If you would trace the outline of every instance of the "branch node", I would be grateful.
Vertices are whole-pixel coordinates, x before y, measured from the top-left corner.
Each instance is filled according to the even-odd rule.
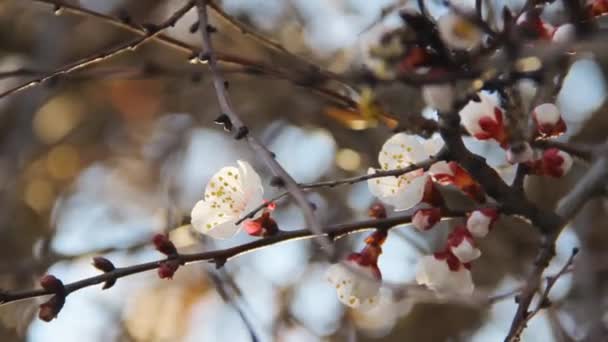
[[[249,131],[249,130],[246,126],[242,126],[240,127],[239,127],[236,133],[234,138],[237,140],[240,140],[244,138],[248,135]]]

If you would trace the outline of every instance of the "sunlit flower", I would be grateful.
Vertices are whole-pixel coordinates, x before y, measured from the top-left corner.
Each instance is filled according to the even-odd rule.
[[[481,43],[482,33],[477,26],[462,16],[452,12],[450,12],[438,18],[437,25],[440,36],[445,44],[452,49],[467,50],[474,49]]]
[[[475,245],[472,234],[463,226],[458,226],[449,234],[447,243],[448,247],[453,255],[456,256],[461,263],[468,263],[480,257],[481,256],[481,252]]]
[[[194,228],[204,234],[221,239],[228,238],[236,234],[240,228],[234,223],[243,216],[251,211],[262,202],[263,190],[260,178],[250,164],[241,160],[237,161],[238,167],[224,167],[211,178],[206,188],[203,200],[197,202],[191,213],[191,221]]]
[[[468,217],[466,223],[466,227],[473,237],[482,238],[486,236],[492,227],[492,226],[498,217],[498,213],[496,209],[490,208],[485,208],[473,211]]]
[[[503,120],[503,112],[494,98],[483,93],[479,93],[479,102],[472,100],[467,103],[460,112],[461,121],[466,130],[474,137],[481,140],[494,139],[504,147],[507,142],[507,136]]]
[[[440,221],[441,217],[441,208],[423,208],[425,209],[420,209],[416,211],[412,218],[412,225],[420,231],[425,231],[431,229],[436,223]]]
[[[366,263],[361,261],[361,254],[357,253],[353,253],[347,260],[342,263],[335,264],[330,267],[326,274],[327,279],[336,289],[339,301],[348,306],[354,308],[365,309],[369,308],[375,304],[377,300],[377,296],[381,286],[381,273],[375,263]]]
[[[548,175],[557,178],[561,177],[567,173],[570,169],[573,163],[572,157],[567,153],[555,148],[551,148],[544,151],[542,158],[540,161],[540,174]]]
[[[394,206],[396,210],[406,210],[421,202],[424,198],[425,192],[425,187],[431,182],[430,178],[422,169],[418,169],[397,177],[392,176],[369,179],[368,184],[371,193],[387,204]],[[426,140],[421,143],[417,137],[403,133],[398,133],[387,140],[380,151],[378,159],[382,170],[389,170],[402,169],[425,160],[439,151],[443,144],[440,138]],[[374,174],[377,170],[370,168],[367,174]]]
[[[453,109],[454,95],[454,91],[452,86],[448,84],[440,84],[438,85],[428,85],[422,87],[422,94],[423,98],[427,105],[441,112],[448,112]]]
[[[552,37],[552,41],[556,43],[563,44],[572,42],[576,37],[576,29],[574,25],[570,23],[565,23],[567,24],[560,25],[553,33]]]
[[[435,163],[429,168],[428,172],[432,177],[434,181],[442,185],[454,185],[469,196],[477,201],[482,202],[485,198],[485,193],[479,183],[474,180],[467,171],[462,168],[458,163],[441,161],[436,163]]]
[[[416,273],[416,280],[418,284],[427,286],[430,290],[434,291],[439,295],[471,295],[474,290],[474,286],[471,274],[468,268],[463,264],[453,255],[449,252],[440,252],[432,255],[428,255],[421,258],[418,263]]]
[[[534,157],[534,152],[531,147],[529,143],[525,142],[523,143],[516,146],[518,147],[512,146],[507,150],[507,161],[511,164],[524,163],[532,161]]]
[[[554,136],[558,136],[566,131],[566,126],[560,114],[560,112],[556,105],[552,103],[545,103],[536,107],[533,111],[532,116],[539,134],[546,137]]]

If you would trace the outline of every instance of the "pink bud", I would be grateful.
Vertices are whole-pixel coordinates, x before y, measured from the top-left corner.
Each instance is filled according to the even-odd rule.
[[[172,279],[175,273],[179,267],[179,262],[175,260],[168,260],[160,263],[158,270],[158,274],[161,279]]]
[[[175,246],[169,239],[165,234],[156,234],[153,238],[153,243],[156,249],[160,252],[166,255],[171,256],[176,255],[177,251]]]
[[[427,209],[420,209],[416,211],[412,218],[412,223],[414,227],[420,231],[425,231],[430,229],[435,226],[436,223],[440,221],[441,217],[441,208],[429,208]]]
[[[256,220],[246,220],[243,224],[243,226],[248,235],[255,236],[262,236],[264,230],[261,223]]]
[[[566,127],[565,123],[561,117],[559,110],[554,104],[550,103],[546,103],[540,105],[535,108],[532,114],[537,130],[540,135],[545,137],[556,136],[560,135],[566,131]]]
[[[557,178],[561,177],[569,171],[573,163],[571,156],[567,153],[555,148],[551,148],[544,151],[541,163],[542,168],[541,173]]]
[[[468,217],[466,223],[466,227],[473,237],[482,238],[486,236],[492,227],[494,223],[498,218],[498,211],[493,208],[484,208],[472,212]]]
[[[507,151],[507,161],[512,164],[529,162],[533,160],[534,153],[529,143],[525,142],[516,146],[511,146]]]

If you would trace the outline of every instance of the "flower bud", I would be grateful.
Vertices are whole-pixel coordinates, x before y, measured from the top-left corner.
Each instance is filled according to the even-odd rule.
[[[511,164],[524,163],[532,161],[534,156],[534,152],[531,147],[529,143],[524,142],[519,144],[511,146],[507,151],[507,161]]]
[[[559,110],[555,104],[549,103],[545,103],[536,107],[533,112],[532,116],[539,134],[544,137],[558,136],[566,131],[566,126],[560,114]]]
[[[168,256],[172,256],[177,255],[177,251],[175,246],[169,239],[166,235],[162,234],[156,234],[153,238],[153,243],[156,249],[160,252]]]
[[[270,212],[266,211],[258,218],[254,220],[248,220],[243,223],[243,226],[248,234],[252,236],[268,236],[276,234],[279,230],[276,221],[270,216]]]
[[[485,193],[481,185],[474,180],[467,171],[462,168],[458,163],[441,161],[436,163],[435,163],[430,167],[429,171],[434,181],[442,185],[453,185],[455,186],[473,199],[479,202],[485,202]]]
[[[40,285],[46,290],[55,293],[63,293],[65,290],[64,286],[61,280],[60,280],[54,276],[49,274],[47,274],[40,279]]]
[[[541,174],[543,174],[558,178],[566,174],[570,169],[573,163],[571,156],[567,153],[555,148],[551,148],[544,151],[543,156],[541,162],[541,168],[542,166]]]
[[[58,313],[60,312],[63,307],[65,303],[65,295],[53,295],[48,301],[44,303],[39,306],[39,311],[38,318],[46,322],[50,322],[52,320],[57,317]]]
[[[98,256],[93,258],[93,266],[99,270],[104,272],[109,272],[114,271],[115,267],[111,261],[103,257]]]
[[[172,279],[180,264],[177,260],[168,260],[161,262],[158,269],[158,274],[161,279]]]
[[[412,223],[414,227],[420,231],[425,231],[430,229],[434,227],[436,223],[440,221],[441,217],[441,208],[429,208],[427,209],[420,209],[416,211],[412,218]]]
[[[448,247],[453,255],[456,256],[461,263],[468,263],[480,257],[481,251],[475,247],[475,243],[471,234],[464,226],[458,226],[448,237]]]
[[[387,217],[387,215],[385,207],[380,203],[375,203],[370,206],[368,213],[369,217],[379,219],[383,219]]]
[[[467,218],[466,227],[473,237],[482,238],[486,236],[492,227],[494,223],[498,218],[498,211],[493,208],[485,208],[473,211]]]
[[[480,140],[494,139],[504,148],[508,142],[507,134],[503,120],[503,112],[494,99],[486,94],[481,93],[479,96],[479,102],[471,100],[461,109],[460,113],[461,121],[466,130],[474,137]]]

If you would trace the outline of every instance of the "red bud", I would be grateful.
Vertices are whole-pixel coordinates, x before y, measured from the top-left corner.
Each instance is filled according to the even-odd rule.
[[[156,234],[153,238],[153,243],[156,249],[160,252],[166,255],[171,256],[177,255],[177,250],[175,246],[169,239],[166,235],[162,234]]]

